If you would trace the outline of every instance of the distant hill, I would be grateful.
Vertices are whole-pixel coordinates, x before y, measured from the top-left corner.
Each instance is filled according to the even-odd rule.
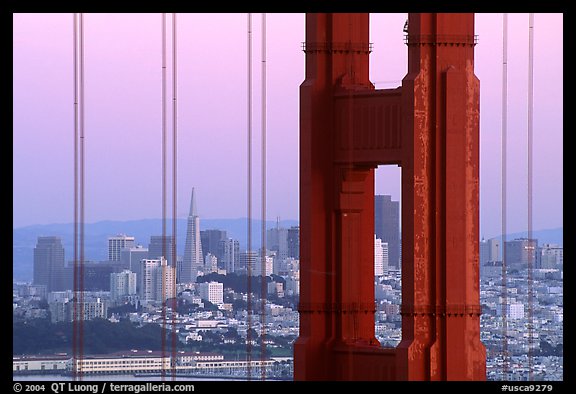
[[[532,237],[538,240],[538,246],[546,243],[552,243],[556,244],[563,245],[563,227],[558,228],[538,230],[532,232]],[[517,238],[528,238],[528,232],[519,232],[517,233],[513,233],[507,234],[506,238],[508,241]]]
[[[85,224],[85,252],[86,260],[99,261],[107,259],[107,237],[122,233],[135,237],[136,243],[147,247],[151,235],[161,235],[162,224],[161,219],[143,219],[130,221],[103,221]],[[33,252],[38,236],[57,236],[61,237],[65,252],[66,261],[71,260],[73,251],[73,227],[72,223],[62,224],[36,225],[17,228],[13,229],[13,279],[17,281],[28,281],[32,280]],[[247,218],[237,219],[200,219],[200,230],[213,229],[227,230],[229,237],[236,239],[240,242],[241,249],[245,249],[247,244]],[[177,240],[178,254],[182,256],[186,234],[186,219],[177,219]],[[254,220],[252,222],[252,249],[258,249],[261,244],[261,220]],[[298,224],[297,220],[284,220],[279,222],[281,227],[290,227]],[[276,226],[276,221],[266,221],[266,228],[272,228]],[[168,236],[171,234],[172,223],[168,220],[167,227]]]
[[[107,259],[107,237],[121,233],[124,233],[135,237],[137,243],[147,247],[151,235],[161,235],[161,219],[143,219],[130,221],[102,221],[94,223],[85,224],[85,252],[86,260],[99,261]],[[53,235],[62,237],[66,261],[70,260],[72,255],[73,227],[71,223],[64,224],[34,225],[13,229],[13,279],[17,281],[28,281],[32,280],[33,252],[38,236],[46,236]],[[227,230],[229,237],[239,240],[242,249],[246,249],[247,239],[247,222],[245,217],[237,219],[201,219],[200,224],[201,230],[213,229]],[[533,236],[538,239],[539,244],[552,243],[563,245],[563,228],[556,228],[533,231]],[[185,241],[186,227],[186,219],[177,219],[177,236],[178,254],[182,256]],[[261,240],[261,220],[252,220],[252,249],[260,248]],[[280,227],[290,227],[298,224],[297,220],[285,220],[280,222]],[[527,236],[526,232],[507,234],[507,240]],[[266,228],[272,228],[276,226],[276,221],[267,221]],[[170,220],[167,224],[169,235],[172,227]]]

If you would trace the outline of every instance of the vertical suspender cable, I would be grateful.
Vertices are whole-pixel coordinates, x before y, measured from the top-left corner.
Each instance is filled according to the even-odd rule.
[[[265,340],[266,328],[265,330],[266,316],[265,310],[267,295],[266,266],[266,178],[267,174],[266,167],[266,131],[266,124],[267,120],[266,115],[266,61],[266,14],[262,13],[262,60],[261,64],[262,70],[262,93],[261,102],[262,106],[261,111],[262,122],[261,129],[261,158],[262,162],[261,173],[261,194],[262,206],[261,239],[262,249],[261,256],[261,309],[260,314],[261,332],[260,336],[261,354],[260,359],[262,380],[266,379],[266,370],[264,365],[265,353],[266,349]]]
[[[533,284],[533,269],[536,247],[532,240],[533,236],[533,202],[532,198],[533,182],[533,83],[534,53],[534,13],[529,13],[529,54],[528,77],[528,104],[527,157],[527,175],[528,179],[527,183],[528,201],[528,245],[529,249],[528,258],[528,351],[528,358],[529,380],[533,381]]]
[[[503,13],[503,68],[502,91],[502,110],[501,143],[501,206],[502,260],[501,308],[502,324],[502,351],[503,363],[502,380],[508,380],[509,367],[508,362],[507,315],[507,273],[506,250],[506,234],[507,228],[506,217],[507,195],[506,197],[507,177],[507,163],[506,159],[507,147],[507,86],[508,84],[507,79],[508,75],[507,66],[508,38],[508,13]]]
[[[251,242],[252,240],[252,208],[251,210],[252,197],[252,106],[252,17],[251,13],[248,13],[247,49],[248,53],[247,60],[247,149],[247,260],[247,320],[248,324],[247,337],[247,379],[251,380],[251,363],[252,319],[251,315],[252,311],[252,288],[251,284],[252,264]]]
[[[80,145],[79,180],[80,184],[79,193],[79,208],[80,222],[79,226],[80,268],[79,289],[80,287],[79,324],[79,350],[78,354],[81,362],[83,359],[83,346],[84,334],[83,330],[84,312],[84,267],[85,263],[84,246],[85,199],[84,195],[85,187],[85,124],[84,120],[85,116],[84,109],[85,105],[84,84],[84,38],[83,13],[79,13],[79,18],[79,115],[79,141]],[[79,376],[81,381],[83,376],[83,370],[80,370]]]
[[[166,74],[166,14],[162,12],[161,17],[162,52],[161,56],[161,116],[162,138],[162,188],[162,255],[167,257],[166,248],[166,212],[167,208],[166,187],[166,150],[167,142],[166,99],[166,91],[167,87]]]
[[[172,290],[170,295],[172,296],[172,315],[171,338],[172,352],[171,356],[172,368],[172,376],[175,380],[176,339],[175,323],[176,303],[176,272],[177,224],[177,136],[178,132],[177,113],[177,82],[177,13],[172,13],[172,55],[173,105],[173,135],[172,170],[173,174],[172,207],[172,247],[171,254],[172,258],[171,266],[168,268],[172,277]]]
[[[167,173],[167,132],[166,89],[167,85],[166,78],[166,13],[161,13],[161,33],[162,41],[161,46],[162,53],[161,64],[162,68],[161,85],[161,115],[162,137],[162,173],[161,175],[162,189],[162,256],[168,257],[166,245],[166,231],[167,209],[167,191],[166,187]],[[162,306],[162,336],[161,340],[162,358],[165,359],[166,333],[166,312],[165,305]],[[165,294],[165,281],[162,279],[162,294]],[[164,381],[165,372],[163,363],[162,366],[162,378]]]
[[[78,155],[79,125],[78,118],[79,114],[78,107],[78,16],[76,12],[73,15],[73,69],[74,79],[73,83],[74,93],[73,92],[74,100],[74,174],[74,199],[73,203],[74,207],[73,212],[74,219],[73,226],[73,287],[74,291],[73,306],[73,322],[72,345],[72,372],[74,379],[76,379],[78,356],[78,346],[79,340],[77,323],[78,319],[78,254]]]

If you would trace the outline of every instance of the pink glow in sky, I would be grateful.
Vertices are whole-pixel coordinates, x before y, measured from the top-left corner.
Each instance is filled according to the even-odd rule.
[[[160,14],[85,14],[86,72],[86,222],[161,217]],[[199,212],[203,218],[246,217],[246,67],[247,61],[246,14],[178,14],[179,118],[178,216],[186,216],[192,186],[196,186]],[[72,221],[73,129],[72,14],[14,14],[14,131],[13,226]],[[298,219],[298,182],[299,86],[304,77],[304,54],[299,43],[304,41],[304,14],[267,14],[268,135],[268,175],[267,214],[268,218]],[[562,226],[563,69],[562,14],[535,14],[534,229]],[[500,125],[502,50],[502,14],[476,14],[476,31],[480,40],[476,48],[476,73],[481,82],[481,234],[490,237],[500,233]],[[510,14],[509,59],[508,220],[510,232],[526,229],[526,161],[528,14]],[[371,19],[371,41],[375,44],[371,59],[371,79],[378,88],[397,87],[406,72],[407,57],[402,30],[407,14],[372,14]],[[254,213],[260,213],[260,14],[253,14],[253,25]],[[388,169],[377,173],[377,193],[389,193],[399,198],[399,172]]]

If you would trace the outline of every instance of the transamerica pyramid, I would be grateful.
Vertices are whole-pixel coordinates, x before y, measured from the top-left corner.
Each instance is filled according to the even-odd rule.
[[[197,210],[195,198],[195,190],[193,186],[192,190],[190,208],[187,224],[185,247],[182,265],[182,269],[180,282],[195,282],[199,268],[203,267],[203,260],[200,233],[200,219],[197,213]]]

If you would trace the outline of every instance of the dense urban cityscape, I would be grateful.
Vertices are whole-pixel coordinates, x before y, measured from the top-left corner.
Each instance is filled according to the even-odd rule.
[[[266,249],[242,250],[239,241],[228,236],[224,229],[202,229],[192,190],[183,257],[176,254],[172,236],[152,235],[146,248],[131,235],[122,234],[108,236],[108,261],[85,261],[75,282],[73,261],[65,262],[65,250],[58,236],[39,236],[35,247],[32,283],[13,283],[13,376],[82,372],[86,374],[157,375],[173,368],[178,376],[231,377],[246,379],[251,373],[258,377],[262,367],[268,378],[292,379],[293,367],[292,346],[299,333],[299,226],[268,228],[266,235]],[[563,247],[556,244],[539,244],[537,239],[520,238],[507,240],[503,249],[498,238],[480,240],[481,338],[487,350],[487,380],[528,380],[528,345],[532,342],[533,372],[535,380],[563,380]],[[394,347],[401,341],[401,251],[399,203],[387,195],[376,195],[375,202],[374,260],[375,334],[383,347]],[[84,356],[81,360],[71,357],[71,327],[74,320],[83,320]],[[532,341],[528,341],[529,334],[527,270],[533,258],[533,324]],[[504,248],[507,268],[506,303],[503,309],[502,258]],[[174,339],[175,348],[163,347],[162,335]],[[83,292],[73,293],[74,283],[82,285]],[[505,339],[507,344],[506,358],[502,348]]]

